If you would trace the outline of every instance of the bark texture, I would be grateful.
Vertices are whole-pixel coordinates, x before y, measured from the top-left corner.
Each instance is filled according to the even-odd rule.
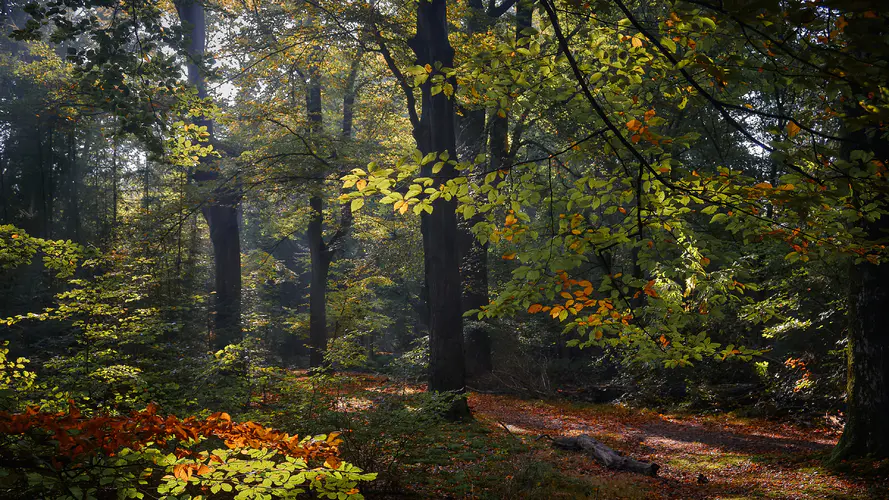
[[[889,428],[886,424],[889,413],[889,326],[889,263],[876,264],[866,260],[850,266],[850,280],[848,344],[847,396],[846,421],[843,434],[833,454],[833,460],[867,457],[883,458],[889,456]],[[857,149],[873,151],[884,163],[889,161],[889,142],[881,138],[881,132],[877,130],[859,130],[849,135],[849,141],[843,146],[842,156],[850,161],[852,151]],[[875,242],[885,242],[889,232],[889,217],[883,216],[873,221],[863,220],[860,224],[868,240]],[[882,210],[889,210],[889,198],[884,192],[876,195]]]
[[[430,360],[429,389],[433,391],[461,393],[465,391],[465,365],[462,328],[460,263],[457,236],[456,199],[448,201],[441,197],[434,201],[432,214],[423,212],[421,222],[424,248],[425,280],[428,293],[430,337]],[[417,3],[417,35],[409,41],[419,66],[429,65],[434,68],[431,76],[439,73],[440,67],[453,68],[454,51],[449,42],[445,0],[428,0]],[[423,154],[448,152],[451,158],[456,158],[455,116],[454,101],[442,92],[432,96],[430,80],[422,85],[421,117],[413,132],[418,148]],[[436,186],[454,177],[456,173],[452,165],[446,165],[436,174],[432,174],[432,162],[423,167],[422,176],[434,178]],[[464,398],[457,398],[447,414],[451,418],[457,419],[469,416],[469,409]],[[448,82],[456,88],[455,78],[448,78]]]

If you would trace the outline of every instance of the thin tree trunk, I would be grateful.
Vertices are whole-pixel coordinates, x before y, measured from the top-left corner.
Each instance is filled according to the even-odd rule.
[[[5,182],[7,158],[5,154],[0,153],[0,199],[2,199],[3,209],[3,221],[7,223],[11,223],[8,206],[10,202]]]
[[[76,139],[75,131],[73,128],[67,132],[66,140],[68,171],[66,177],[68,178],[66,183],[68,190],[68,212],[67,216],[68,226],[67,231],[73,241],[81,243],[81,219],[79,198],[81,189],[81,177],[78,166],[75,143]]]
[[[312,215],[308,228],[307,235],[309,242],[311,261],[310,303],[310,367],[316,368],[321,366],[327,345],[326,290],[331,257],[330,252],[323,240],[323,199],[318,196],[313,196],[310,200]]]
[[[432,213],[422,213],[421,221],[424,249],[425,277],[430,315],[430,360],[429,387],[431,391],[461,393],[465,391],[465,364],[463,346],[461,303],[461,286],[457,240],[456,200],[449,200],[439,197],[432,204]],[[422,85],[422,113],[413,135],[422,154],[448,152],[451,158],[456,158],[455,116],[454,103],[444,92],[431,95],[431,78]],[[449,42],[445,0],[430,0],[417,3],[417,17],[416,36],[409,41],[418,65],[424,66],[453,68],[454,52]],[[453,166],[447,164],[437,173],[432,173],[433,161],[422,168],[422,176],[435,179],[435,184],[443,183],[457,175]],[[447,414],[454,419],[469,417],[469,409],[464,398],[457,398]],[[456,88],[456,80],[452,77],[445,80]],[[433,76],[441,70],[433,69]]]
[[[458,220],[458,240],[460,256],[460,270],[462,283],[461,312],[465,313],[472,310],[477,310],[488,304],[488,274],[487,253],[488,245],[480,242],[471,231],[472,227],[484,220],[483,214],[477,214],[468,220]],[[457,117],[458,130],[457,143],[457,150],[461,161],[473,162],[477,156],[483,152],[485,145],[486,110],[482,107],[475,109],[464,110],[461,116]],[[471,325],[464,325],[466,364],[467,375],[471,377],[488,373],[492,370],[491,342],[486,328],[476,323]],[[479,32],[483,27],[483,21],[487,15],[481,0],[470,0],[465,27],[469,35]],[[483,163],[477,166],[476,179],[483,177],[487,165]]]
[[[360,50],[351,64],[350,71],[346,84],[346,89],[343,101],[343,110],[341,134],[341,138],[347,140],[352,137],[352,133],[354,118],[354,110],[356,94],[356,82],[360,66],[360,61],[364,51]]]
[[[111,219],[111,226],[109,232],[110,238],[113,242],[116,238],[118,217],[118,202],[119,180],[119,170],[118,155],[119,151],[118,144],[118,137],[116,134],[113,139],[112,152],[112,196]]]
[[[322,365],[327,346],[327,335],[326,302],[327,280],[331,259],[323,238],[323,186],[320,182],[314,188],[318,191],[309,198],[311,217],[307,230],[311,263],[310,300],[310,367],[317,368]],[[308,69],[308,87],[306,93],[306,110],[311,134],[317,140],[323,132],[323,106],[318,71],[315,61],[312,61]],[[321,48],[314,46],[315,58]]]

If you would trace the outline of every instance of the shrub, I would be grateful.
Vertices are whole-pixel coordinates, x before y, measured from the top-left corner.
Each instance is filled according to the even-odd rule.
[[[189,499],[205,493],[232,492],[236,499],[292,497],[310,490],[322,498],[361,499],[357,484],[376,478],[339,459],[339,447],[342,442],[337,433],[301,439],[252,422],[235,423],[227,413],[216,413],[204,419],[160,416],[155,405],[126,416],[83,416],[72,403],[68,412],[48,413],[33,407],[22,413],[0,413],[0,492],[4,498],[55,498],[83,500],[105,498],[172,498]]]

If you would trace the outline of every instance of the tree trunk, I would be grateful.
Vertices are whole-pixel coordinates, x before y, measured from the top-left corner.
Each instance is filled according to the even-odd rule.
[[[471,231],[473,226],[484,219],[483,214],[477,214],[468,220],[458,220],[458,240],[460,256],[460,269],[462,284],[462,313],[476,310],[488,304],[488,283],[487,244],[482,244]],[[471,162],[485,150],[485,135],[486,110],[482,107],[478,109],[466,109],[457,119],[457,151],[461,161]],[[467,375],[471,377],[489,373],[492,369],[491,344],[487,329],[477,323],[473,325],[464,325],[466,364]],[[481,0],[470,0],[465,26],[469,35],[481,31],[486,14]],[[477,166],[476,178],[483,177],[487,167],[484,163]]]
[[[310,367],[317,368],[322,366],[327,344],[326,294],[328,274],[332,256],[323,239],[323,201],[318,195],[310,198],[311,218],[307,232],[309,242],[311,262],[310,305]]]
[[[119,150],[118,145],[118,136],[116,132],[113,138],[112,163],[112,196],[111,219],[111,225],[108,232],[109,238],[112,243],[116,242],[118,215],[119,178],[119,171],[118,154]]]
[[[329,268],[331,257],[323,238],[323,185],[319,182],[316,187],[317,193],[309,197],[311,216],[307,231],[307,237],[309,242],[311,266],[310,297],[310,367],[315,368],[321,367],[327,345],[326,293]],[[308,69],[308,84],[305,97],[307,117],[311,134],[316,140],[323,132],[323,111],[320,82],[318,78],[318,69],[313,60]],[[315,45],[313,54],[316,58],[320,48]],[[315,22],[310,18],[309,23]]]
[[[360,61],[364,51],[359,50],[351,64],[350,71],[346,84],[345,94],[343,100],[343,110],[341,134],[341,138],[346,140],[351,139],[354,119],[354,109],[356,93],[356,82],[360,66]]]
[[[240,322],[241,298],[240,237],[237,208],[239,194],[231,187],[217,187],[214,192],[213,200],[204,207],[202,212],[208,224],[214,251],[215,273],[215,290],[213,331],[211,336],[213,348],[220,349],[241,339]],[[187,69],[189,83],[197,88],[199,97],[204,98],[208,95],[205,80],[198,67],[198,63],[203,56],[206,36],[205,14],[203,4],[196,0],[180,0],[175,3],[182,26],[190,35]],[[219,176],[218,170],[204,166],[195,173],[194,178],[198,183],[206,183],[218,180]],[[195,123],[206,127],[212,142],[213,134],[212,120],[200,119]]]
[[[889,336],[886,332],[886,327],[889,323],[889,264],[876,265],[866,261],[852,265],[850,295],[848,348],[847,396],[846,421],[843,434],[833,453],[833,460],[867,457],[880,458],[889,456],[889,426],[885,425],[889,413]],[[882,231],[889,230],[885,217],[870,225],[869,231]]]
[[[10,200],[5,183],[7,158],[4,152],[0,152],[0,199],[2,199],[3,211],[3,217],[2,219],[4,223],[12,223],[11,218],[10,220],[8,205],[10,204]]]
[[[859,263],[850,265],[850,281],[848,343],[847,396],[846,421],[843,434],[832,455],[832,460],[868,457],[878,458],[889,457],[889,427],[885,424],[889,411],[889,334],[886,329],[889,324],[889,263],[875,264],[865,259]],[[869,150],[885,163],[889,163],[889,142],[881,138],[882,132],[874,127],[850,133],[840,155],[849,162],[853,150]],[[862,220],[860,224],[869,242],[885,242],[889,229],[889,217],[883,216],[873,221]],[[884,193],[878,193],[881,210],[889,209],[889,200]],[[849,114],[861,114],[854,107]]]
[[[457,240],[456,199],[448,201],[439,196],[432,204],[432,213],[422,213],[421,220],[424,249],[425,277],[430,315],[430,356],[429,391],[461,393],[465,391],[465,362],[464,358],[461,305],[461,286]],[[431,90],[431,76],[439,73],[441,67],[452,68],[454,52],[449,42],[445,0],[430,0],[417,3],[416,36],[409,41],[419,66],[429,65],[434,68],[430,78],[421,87],[422,95],[421,116],[414,133],[418,148],[423,154],[448,152],[451,158],[456,158],[456,147],[454,102],[443,91],[433,96]],[[456,176],[454,166],[446,164],[438,173],[432,173],[433,161],[422,168],[422,176],[435,179],[435,186]],[[470,416],[469,409],[464,398],[457,398],[447,413],[449,418],[457,419]],[[456,80],[452,77],[445,80],[456,88]]]
[[[476,214],[473,218],[460,224],[461,258],[461,273],[463,281],[463,312],[478,309],[488,304],[488,244],[479,242],[470,230],[475,224],[484,220],[483,214]],[[467,372],[471,377],[491,372],[493,368],[492,355],[492,343],[487,329],[479,326],[468,327],[465,335]],[[473,161],[484,148],[486,111],[482,109],[464,112],[464,116],[459,122],[458,150],[463,161]],[[481,177],[487,168],[492,171],[507,167],[509,154],[507,137],[509,130],[508,114],[504,111],[502,115],[493,113],[488,138],[488,148],[489,164],[480,166]],[[515,41],[523,37],[521,32],[532,24],[533,3],[526,0],[516,2]],[[472,0],[467,27],[470,33],[479,29],[484,11],[481,0]]]
[[[67,202],[66,227],[68,238],[78,243],[83,243],[82,239],[80,204],[79,199],[82,189],[82,178],[79,169],[76,151],[76,132],[73,126],[67,131],[66,138],[66,145],[67,153],[66,155],[67,169],[66,175],[62,178],[66,178],[66,194],[68,198]]]

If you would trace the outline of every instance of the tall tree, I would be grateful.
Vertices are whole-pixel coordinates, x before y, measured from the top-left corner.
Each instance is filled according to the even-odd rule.
[[[310,220],[307,231],[311,262],[310,307],[310,366],[314,368],[322,366],[327,345],[327,293],[330,265],[341,247],[352,223],[351,209],[344,205],[341,210],[338,228],[327,242],[324,238],[324,183],[318,182],[313,188],[317,190],[310,198]],[[318,140],[323,134],[323,107],[319,69],[320,47],[316,45],[313,49],[313,58],[308,67],[308,86],[306,96],[306,107],[311,135]],[[355,89],[355,82],[360,65],[360,53],[351,65],[347,79],[343,102],[340,138],[346,140],[351,138],[354,115]],[[334,166],[324,161],[325,174]]]
[[[867,457],[889,458],[889,428],[885,423],[889,409],[889,264],[883,255],[879,258],[860,259],[850,266],[847,393],[846,421],[843,434],[832,456],[833,460]],[[845,97],[854,97],[845,102],[845,137],[838,153],[847,166],[846,175],[852,180],[861,172],[870,172],[874,161],[889,166],[889,147],[882,119],[861,104],[870,101],[877,106],[887,106],[884,91],[889,85],[889,69],[885,62],[889,56],[889,16],[881,10],[882,2],[862,1],[853,3],[829,2],[837,7],[845,24],[840,26],[845,47],[836,56],[852,77]],[[859,211],[870,205],[879,212],[875,217],[861,216],[856,224],[863,234],[863,246],[884,247],[889,237],[889,184],[879,172],[863,177],[863,185],[855,187],[851,202]]]
[[[240,232],[238,218],[238,205],[241,198],[237,188],[220,179],[219,168],[205,158],[192,177],[200,184],[214,185],[212,197],[203,204],[202,213],[208,225],[214,252],[215,276],[215,285],[213,331],[213,346],[218,349],[239,340],[241,336],[240,316],[241,310],[241,269]],[[198,98],[208,98],[206,81],[201,69],[203,62],[206,40],[206,24],[204,4],[197,0],[178,0],[175,5],[183,27],[189,34],[187,50],[188,55],[187,70],[189,83],[197,89]],[[207,118],[198,118],[195,124],[205,127],[212,144],[213,140],[213,122]]]
[[[462,393],[465,389],[465,366],[461,303],[461,287],[459,253],[457,238],[456,200],[440,197],[432,202],[432,212],[421,214],[424,254],[425,277],[428,296],[430,341],[430,357],[429,390]],[[447,159],[456,158],[455,109],[453,99],[445,92],[433,93],[433,79],[438,76],[455,89],[456,79],[446,73],[453,68],[454,52],[448,37],[447,0],[430,0],[417,3],[416,35],[408,42],[415,55],[417,65],[428,69],[431,75],[422,85],[421,115],[413,132],[418,148],[423,155],[433,154],[444,162],[439,171],[433,172],[434,161],[423,166],[422,175],[433,179],[436,186],[456,177],[456,169]],[[449,411],[450,418],[461,418],[469,416],[469,409],[464,398],[456,398]]]

